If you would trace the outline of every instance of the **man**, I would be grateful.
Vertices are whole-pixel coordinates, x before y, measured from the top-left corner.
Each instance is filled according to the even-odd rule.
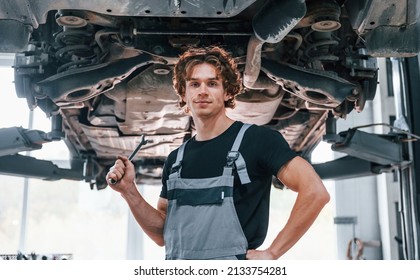
[[[226,51],[218,47],[190,49],[182,55],[174,69],[174,86],[180,98],[180,106],[185,108],[185,112],[191,114],[197,134],[169,155],[164,166],[162,181],[163,187],[156,209],[147,203],[139,193],[134,182],[135,173],[133,164],[125,157],[120,156],[107,175],[107,182],[111,179],[119,181],[109,185],[121,194],[128,204],[135,218],[146,234],[160,246],[165,246],[167,259],[277,259],[289,250],[307,231],[329,199],[329,195],[319,177],[309,163],[294,153],[279,132],[255,125],[249,125],[230,119],[226,114],[226,108],[233,108],[235,104],[235,96],[241,92],[241,80],[233,59]],[[274,174],[284,185],[298,194],[287,223],[268,248],[261,250],[257,249],[264,241],[268,227],[269,201],[272,178]]]

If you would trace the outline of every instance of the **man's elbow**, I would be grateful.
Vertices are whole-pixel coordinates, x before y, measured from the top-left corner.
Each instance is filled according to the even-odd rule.
[[[153,240],[159,247],[163,247],[164,245],[164,240],[162,238],[158,238]]]
[[[156,233],[146,232],[148,236],[151,240],[152,241],[160,247],[163,247],[165,243],[164,244],[164,239],[163,234]]]
[[[330,195],[326,189],[324,188],[326,187],[323,187],[318,190],[316,195],[316,199],[321,206],[324,207],[330,200]]]

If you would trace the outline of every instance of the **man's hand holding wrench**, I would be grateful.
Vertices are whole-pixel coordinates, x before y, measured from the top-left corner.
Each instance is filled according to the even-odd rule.
[[[133,183],[135,175],[134,166],[131,161],[135,156],[141,147],[149,141],[144,139],[144,135],[143,135],[139,144],[136,148],[128,158],[124,156],[118,156],[118,158],[114,165],[110,169],[106,177],[106,179],[109,185],[118,191],[114,186],[118,184],[120,180],[124,177],[124,181],[128,180]]]

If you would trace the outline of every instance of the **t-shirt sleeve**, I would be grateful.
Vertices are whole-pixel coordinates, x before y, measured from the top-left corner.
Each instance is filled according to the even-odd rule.
[[[273,176],[276,176],[281,167],[292,159],[297,156],[297,153],[291,149],[288,143],[280,132],[270,129],[265,129],[264,133],[265,137],[260,137],[262,140],[262,147],[264,147],[261,152],[261,157],[260,157],[265,168],[270,171]]]

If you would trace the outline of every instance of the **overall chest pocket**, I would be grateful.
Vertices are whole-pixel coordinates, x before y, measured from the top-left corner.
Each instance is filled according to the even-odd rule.
[[[187,205],[194,206],[201,205],[205,205],[222,204],[225,197],[232,197],[232,187],[211,187],[213,188],[193,189],[176,189],[173,194],[178,206]]]

